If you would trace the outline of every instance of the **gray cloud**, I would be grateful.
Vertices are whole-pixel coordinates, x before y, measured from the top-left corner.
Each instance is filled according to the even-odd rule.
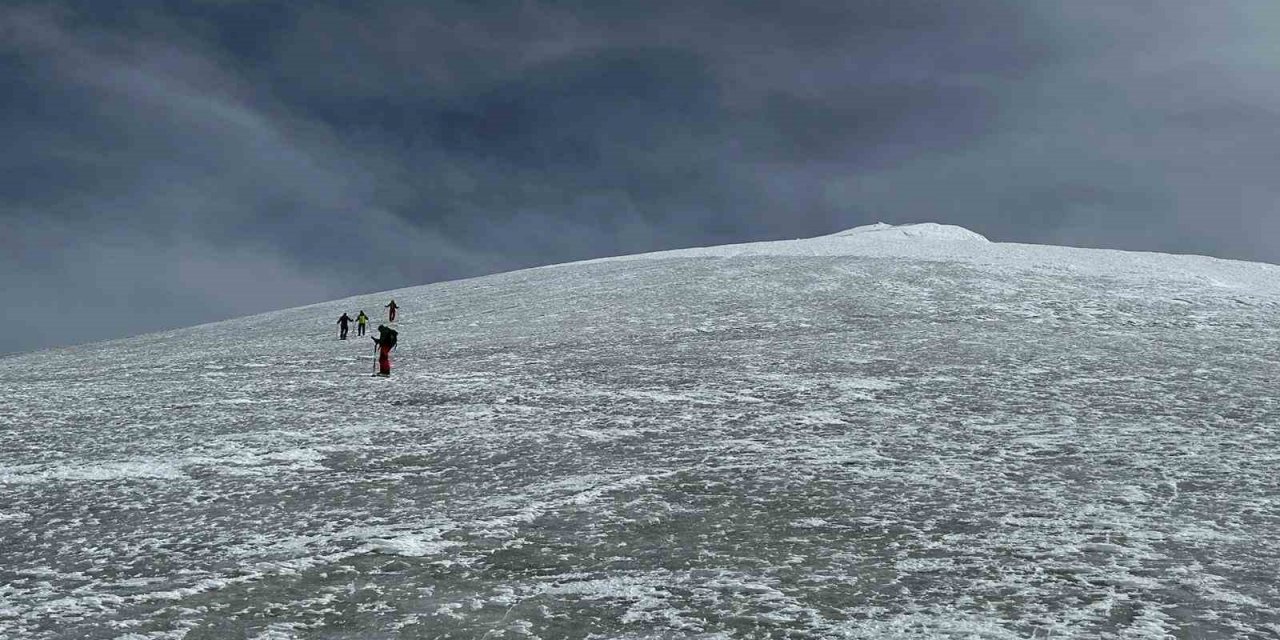
[[[966,225],[996,239],[1203,253],[1275,261],[1277,113],[1275,8],[1262,0],[1242,0],[1226,6],[1147,1],[1050,3],[865,0],[858,2],[474,2],[256,3],[143,0],[123,7],[67,0],[9,5],[0,10],[0,133],[9,145],[0,158],[0,282],[10,303],[0,319],[25,337],[0,339],[0,353],[181,325],[374,290],[573,259],[690,245],[814,235],[868,222],[933,220]],[[40,308],[75,310],[50,319]]]

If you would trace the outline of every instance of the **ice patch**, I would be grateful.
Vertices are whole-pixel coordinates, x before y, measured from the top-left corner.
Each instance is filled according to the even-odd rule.
[[[815,517],[803,518],[792,522],[792,527],[806,529],[813,529],[826,528],[831,526],[831,523],[824,519]]]
[[[450,527],[438,527],[424,532],[404,535],[388,538],[374,538],[362,550],[375,553],[411,557],[422,557],[438,554],[449,548],[464,545],[460,542],[439,539],[444,533],[450,531]]]
[[[832,386],[838,389],[853,391],[878,390],[891,390],[897,388],[899,384],[887,380],[871,378],[852,378],[833,381]]]
[[[6,467],[0,467],[0,484],[37,484],[52,481],[112,481],[142,479],[177,479],[186,477],[181,468],[171,463],[148,460],[132,460],[79,465],[26,465]]]
[[[252,640],[294,640],[302,635],[301,630],[305,627],[296,623],[275,623],[270,625],[260,633],[252,637]]]
[[[311,448],[301,448],[270,453],[263,456],[264,459],[276,462],[290,462],[294,468],[301,468],[320,469],[324,467],[318,463],[327,457],[327,453]]]
[[[919,613],[901,614],[893,617],[868,620],[858,620],[839,623],[832,630],[832,636],[851,639],[900,640],[930,638],[969,638],[987,640],[1012,640],[1026,637],[1025,635],[1005,628],[997,617],[981,617],[955,610],[935,614]]]
[[[899,572],[906,573],[930,573],[956,570],[956,562],[950,558],[909,558],[896,562],[896,568]]]
[[[447,603],[442,605],[435,611],[435,615],[460,620],[464,617],[456,612],[464,606],[460,603]]]

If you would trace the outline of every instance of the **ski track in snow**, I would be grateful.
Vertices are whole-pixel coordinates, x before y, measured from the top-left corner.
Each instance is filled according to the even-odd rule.
[[[339,343],[333,322],[342,311],[379,310],[387,293],[138,338],[7,358],[0,374],[0,638],[274,638],[507,637],[558,638],[1275,637],[1280,634],[1280,439],[1278,289],[1211,282],[1190,262],[1185,274],[1100,274],[1087,269],[997,268],[988,260],[926,260],[878,255],[694,255],[545,268],[392,292],[403,308],[393,378],[371,378],[372,344],[362,337]]]

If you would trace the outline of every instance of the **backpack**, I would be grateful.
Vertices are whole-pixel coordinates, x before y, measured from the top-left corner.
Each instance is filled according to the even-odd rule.
[[[394,348],[397,344],[398,332],[395,330],[387,328],[382,336],[382,341],[389,350]]]

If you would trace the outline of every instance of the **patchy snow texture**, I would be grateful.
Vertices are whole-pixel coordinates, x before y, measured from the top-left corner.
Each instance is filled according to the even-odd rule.
[[[894,230],[883,227],[804,241],[691,250],[538,269],[368,296],[138,338],[8,358],[0,369],[0,638],[1026,638],[1276,637],[1280,632],[1280,366],[1280,268],[1204,258],[999,244],[937,225]],[[403,309],[393,378],[371,378],[372,346],[368,339],[335,340],[340,312],[378,311],[392,293]]]

